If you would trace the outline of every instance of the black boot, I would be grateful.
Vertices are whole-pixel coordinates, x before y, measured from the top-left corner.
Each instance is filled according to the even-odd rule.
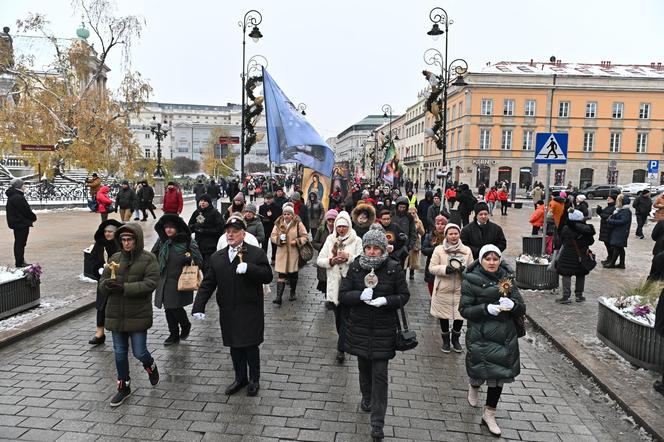
[[[409,279],[412,280],[414,279],[414,270],[412,269],[410,269],[409,275]]]
[[[273,301],[273,303],[280,305],[282,304],[282,300],[283,294],[285,287],[285,282],[277,282],[277,292],[276,297]]]
[[[441,349],[442,353],[450,353],[450,333],[449,331],[445,333],[441,333],[442,338],[443,342]]]
[[[298,279],[298,277],[297,273],[292,276],[291,276],[289,280],[290,290],[289,301],[294,301],[297,299],[296,296],[296,291]]]
[[[460,353],[463,351],[462,347],[459,341],[459,340],[461,333],[460,331],[454,331],[453,329],[451,338],[452,346],[455,352]]]

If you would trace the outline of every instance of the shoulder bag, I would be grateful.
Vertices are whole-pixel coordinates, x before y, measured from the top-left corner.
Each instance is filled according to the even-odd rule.
[[[584,254],[581,253],[576,240],[573,240],[574,247],[575,247],[580,264],[583,269],[589,272],[593,270],[597,266],[596,258],[595,254],[588,248],[587,252]]]
[[[198,266],[193,264],[193,261],[191,265],[187,265],[183,266],[181,274],[178,280],[177,290],[180,291],[187,292],[194,291],[199,289],[203,279],[202,274]],[[190,255],[189,251],[186,255]]]
[[[415,331],[409,329],[408,326],[406,314],[403,306],[400,306],[401,318],[400,322],[398,312],[397,315],[397,323],[396,346],[396,350],[401,351],[405,351],[416,348],[418,344],[417,337]],[[403,328],[401,322],[401,321],[403,322]]]

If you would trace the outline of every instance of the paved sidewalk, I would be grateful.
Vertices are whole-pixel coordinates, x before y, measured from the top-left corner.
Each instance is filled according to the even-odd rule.
[[[153,389],[136,360],[131,360],[134,392],[125,404],[113,410],[107,405],[115,387],[115,373],[111,343],[92,349],[87,343],[95,324],[92,310],[0,350],[0,436],[12,440],[168,440],[187,441],[282,440],[349,441],[369,440],[369,416],[357,410],[360,399],[355,358],[350,358],[343,367],[334,363],[336,337],[332,313],[324,309],[321,294],[315,291],[315,269],[308,265],[300,278],[299,300],[277,308],[266,298],[266,343],[261,347],[262,373],[260,396],[249,398],[243,392],[229,398],[222,393],[233,377],[228,350],[221,345],[216,305],[209,303],[207,320],[195,323],[190,339],[180,345],[166,348],[161,345],[168,333],[162,311],[155,311],[155,324],[149,334],[148,344],[160,368],[162,381]],[[521,339],[522,371],[516,382],[506,387],[497,411],[504,439],[562,441],[649,440],[630,423],[623,413],[538,334],[531,331],[526,339]],[[482,411],[470,407],[465,400],[467,380],[463,355],[441,353],[438,325],[428,314],[429,297],[419,272],[411,283],[412,296],[407,308],[412,326],[418,333],[420,344],[414,351],[400,353],[390,364],[390,396],[385,429],[388,440],[449,440],[460,441],[491,440],[487,429],[480,424]]]

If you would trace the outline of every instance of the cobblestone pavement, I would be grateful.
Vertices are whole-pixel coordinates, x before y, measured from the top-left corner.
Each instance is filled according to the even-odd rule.
[[[186,441],[281,440],[352,441],[369,440],[369,415],[360,412],[356,359],[351,357],[342,367],[335,363],[335,332],[332,312],[324,310],[322,295],[315,291],[315,269],[308,265],[300,276],[299,299],[277,308],[266,298],[266,341],[261,348],[262,372],[260,396],[248,397],[242,392],[230,397],[223,394],[224,387],[232,381],[232,367],[228,350],[221,345],[216,305],[209,304],[207,320],[195,323],[190,339],[180,345],[164,348],[162,342],[168,334],[162,311],[155,311],[155,324],[149,334],[148,344],[159,366],[162,377],[159,386],[152,388],[136,360],[131,359],[134,393],[123,406],[113,410],[107,405],[115,387],[114,359],[110,343],[92,349],[86,344],[94,328],[94,314],[92,310],[0,350],[0,436],[12,440],[165,440]],[[623,413],[554,349],[542,336],[531,331],[526,339],[521,339],[522,371],[516,382],[506,387],[498,409],[498,419],[505,439],[559,441],[647,440],[648,436],[632,425]],[[481,423],[481,411],[470,407],[465,400],[467,381],[463,355],[441,353],[438,325],[428,314],[429,297],[419,272],[411,283],[412,296],[407,308],[412,326],[418,333],[420,344],[415,350],[399,354],[390,364],[389,404],[385,431],[389,440],[434,440],[476,441],[493,439]]]

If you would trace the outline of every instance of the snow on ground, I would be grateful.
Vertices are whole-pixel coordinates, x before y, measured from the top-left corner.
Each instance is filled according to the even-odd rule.
[[[4,266],[0,266],[0,284],[6,283],[20,279],[24,277],[24,273],[22,269],[20,269]]]

